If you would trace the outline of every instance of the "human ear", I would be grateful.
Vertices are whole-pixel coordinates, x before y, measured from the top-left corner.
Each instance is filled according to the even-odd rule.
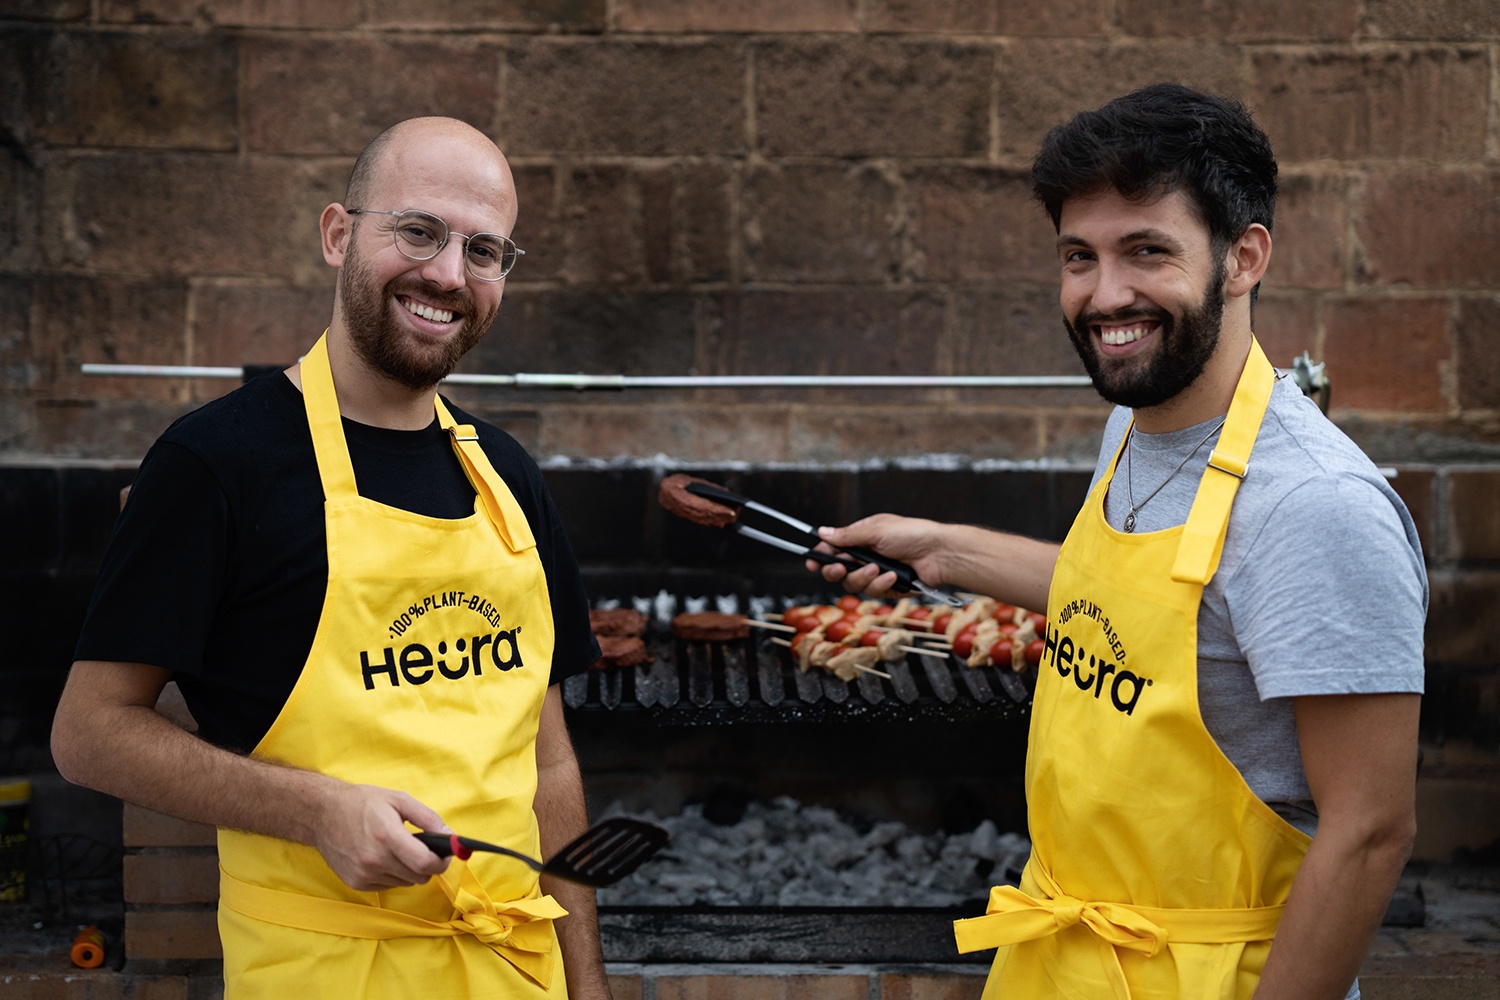
[[[1239,297],[1250,293],[1260,281],[1269,264],[1272,246],[1271,236],[1266,227],[1258,223],[1252,223],[1245,231],[1226,251],[1226,275],[1225,294],[1230,297]]]
[[[349,240],[352,236],[352,219],[342,205],[335,203],[327,206],[323,211],[320,217],[321,246],[324,259],[331,266],[336,268],[341,267],[346,254]]]

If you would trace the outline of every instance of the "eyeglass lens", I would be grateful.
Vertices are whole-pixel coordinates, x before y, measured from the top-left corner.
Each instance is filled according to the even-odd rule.
[[[396,219],[395,232],[398,248],[408,257],[418,260],[429,260],[440,251],[449,234],[447,224],[441,219],[423,212],[409,211],[398,214]],[[464,250],[467,269],[476,277],[492,280],[502,277],[510,271],[519,255],[515,244],[498,234],[482,233],[467,237]]]

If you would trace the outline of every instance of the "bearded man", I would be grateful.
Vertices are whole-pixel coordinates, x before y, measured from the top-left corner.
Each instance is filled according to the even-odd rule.
[[[1033,165],[1034,190],[1056,226],[1061,305],[1068,332],[1099,393],[1118,407],[1109,418],[1089,497],[1061,546],[984,529],[880,515],[823,534],[834,546],[864,545],[911,564],[927,583],[945,583],[1046,612],[1045,651],[1037,679],[1025,774],[1032,855],[1019,885],[993,889],[987,913],[955,925],[960,950],[998,949],[984,997],[1357,999],[1356,975],[1414,841],[1417,740],[1427,582],[1414,522],[1382,475],[1263,354],[1251,330],[1252,302],[1270,260],[1277,169],[1268,140],[1239,103],[1166,83],[1128,94],[1050,131]],[[850,590],[884,595],[896,578],[871,567],[821,570]]]
[[[454,119],[420,117],[388,128],[357,159],[344,204],[329,204],[321,216],[322,255],[339,273],[331,323],[298,366],[253,381],[175,422],[146,455],[115,529],[53,728],[53,753],[63,776],[158,811],[219,827],[220,923],[228,1000],[314,995],[376,998],[422,996],[608,998],[591,891],[545,878],[500,854],[449,863],[412,837],[413,830],[460,831],[532,856],[550,855],[587,826],[580,775],[565,727],[558,682],[597,659],[581,576],[537,467],[512,438],[444,401],[434,389],[496,319],[508,273],[522,253],[509,238],[517,217],[516,191],[506,159],[486,136]],[[176,680],[199,728],[190,735],[153,710],[167,681]]]

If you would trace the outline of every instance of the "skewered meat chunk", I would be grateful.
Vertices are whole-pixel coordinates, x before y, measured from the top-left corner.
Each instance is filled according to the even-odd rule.
[[[702,483],[706,485],[715,485],[705,480],[679,473],[666,476],[660,484],[658,498],[661,506],[673,515],[695,523],[710,527],[723,528],[734,523],[738,513],[736,509],[689,492],[686,487],[691,483]]]

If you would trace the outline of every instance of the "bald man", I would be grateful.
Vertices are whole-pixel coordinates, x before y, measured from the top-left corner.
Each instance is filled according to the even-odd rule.
[[[491,326],[519,251],[510,239],[519,206],[506,158],[482,133],[449,118],[402,121],[375,139],[357,160],[344,202],[321,214],[322,255],[339,272],[331,322],[297,366],[253,381],[175,422],[146,455],[112,537],[53,728],[53,754],[64,777],[159,811],[219,827],[220,925],[228,1000],[298,996],[608,998],[592,894],[497,854],[449,863],[414,839],[412,829],[461,833],[545,857],[587,826],[579,772],[565,726],[557,683],[597,658],[578,566],[535,464],[512,438],[444,401],[434,389]],[[175,679],[199,727],[194,736],[154,711],[164,684]]]

